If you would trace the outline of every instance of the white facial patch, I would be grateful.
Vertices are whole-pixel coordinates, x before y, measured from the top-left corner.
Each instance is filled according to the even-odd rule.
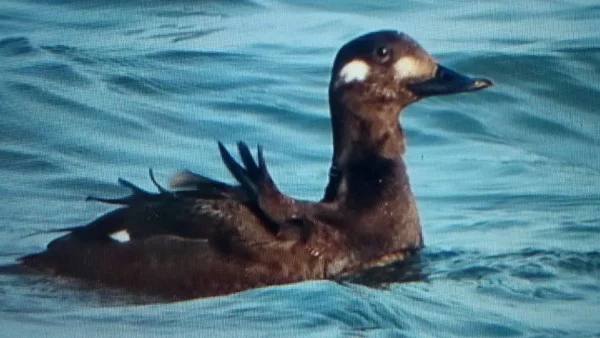
[[[340,71],[338,75],[337,86],[353,82],[363,82],[368,76],[370,71],[370,67],[366,62],[361,60],[355,59],[346,64]]]
[[[407,56],[399,59],[395,62],[394,67],[396,72],[396,76],[400,79],[405,79],[419,77],[425,74],[428,70],[426,63],[423,63],[417,59]]]
[[[128,242],[130,239],[130,237],[127,231],[126,230],[122,230],[111,234],[110,237],[115,240],[119,242]]]

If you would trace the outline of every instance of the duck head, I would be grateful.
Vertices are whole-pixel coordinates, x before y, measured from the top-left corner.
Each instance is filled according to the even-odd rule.
[[[398,123],[399,114],[404,107],[425,97],[481,90],[492,85],[490,80],[465,76],[438,64],[419,44],[406,34],[394,31],[378,31],[361,36],[344,45],[339,51],[335,59],[329,89],[329,95],[334,135],[334,148],[338,158],[342,149],[348,149],[354,143],[370,143],[379,144],[384,147],[377,152],[391,156],[404,153],[404,144],[385,145],[382,139],[389,139],[390,134],[398,136],[403,140]]]

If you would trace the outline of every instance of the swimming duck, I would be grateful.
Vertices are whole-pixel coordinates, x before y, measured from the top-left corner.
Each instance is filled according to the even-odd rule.
[[[415,199],[411,190],[403,157],[406,149],[405,136],[398,120],[403,108],[427,96],[477,91],[493,85],[489,80],[464,76],[438,64],[420,45],[407,35],[394,31],[378,31],[361,36],[343,45],[335,58],[329,88],[329,100],[333,134],[334,149],[329,180],[322,200],[317,202],[297,200],[280,192],[270,174],[261,147],[254,156],[246,144],[238,142],[239,163],[222,143],[218,145],[223,162],[238,184],[232,185],[190,172],[179,173],[172,181],[171,191],[162,187],[151,177],[159,193],[147,192],[124,180],[118,182],[132,190],[132,194],[121,199],[88,198],[121,206],[86,225],[56,230],[68,233],[52,241],[44,252],[21,257],[21,264],[31,270],[95,281],[108,285],[144,293],[183,299],[227,294],[261,286],[282,284],[314,279],[330,279],[405,259],[423,247],[423,238]],[[127,231],[129,241],[114,240],[112,234]]]

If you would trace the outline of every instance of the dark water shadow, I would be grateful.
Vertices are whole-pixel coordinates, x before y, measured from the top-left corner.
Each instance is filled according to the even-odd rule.
[[[344,276],[336,280],[338,282],[342,284],[352,283],[359,284],[373,288],[382,289],[389,289],[391,285],[400,283],[423,282],[427,280],[427,276],[424,269],[424,262],[420,253],[405,260],[393,263],[385,266],[368,269],[349,276]]]

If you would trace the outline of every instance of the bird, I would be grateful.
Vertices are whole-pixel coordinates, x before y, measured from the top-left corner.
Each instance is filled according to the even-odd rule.
[[[334,59],[328,91],[333,139],[333,151],[328,182],[321,201],[299,200],[281,193],[269,171],[262,148],[258,146],[255,156],[247,143],[237,143],[238,161],[220,141],[218,147],[223,163],[237,183],[229,184],[189,171],[180,172],[171,181],[170,189],[162,187],[149,172],[157,192],[146,191],[123,179],[118,182],[132,192],[126,197],[113,199],[93,197],[87,199],[117,205],[115,209],[84,225],[51,230],[65,233],[50,242],[44,251],[21,257],[19,264],[29,271],[98,282],[104,285],[133,292],[179,299],[186,299],[224,295],[259,287],[313,280],[332,279],[400,261],[418,253],[424,244],[416,200],[412,192],[403,157],[406,150],[406,139],[399,119],[405,107],[430,96],[479,91],[493,85],[491,80],[466,76],[441,65],[407,34],[393,30],[381,30],[362,35],[343,45]],[[128,241],[116,240],[113,234],[127,232]]]

